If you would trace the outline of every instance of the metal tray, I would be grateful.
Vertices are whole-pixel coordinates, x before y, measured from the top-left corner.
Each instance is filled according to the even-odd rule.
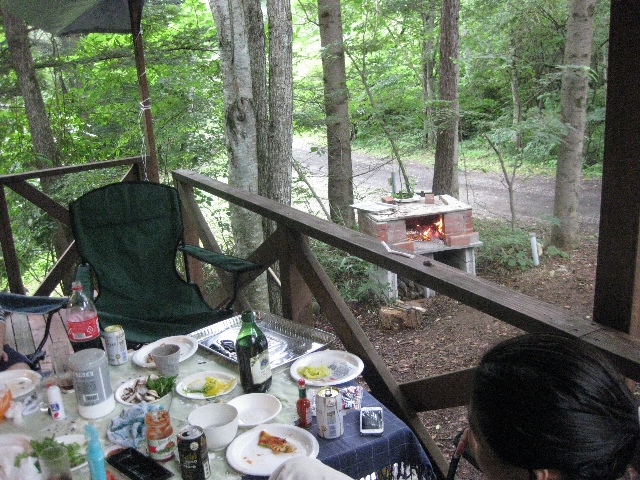
[[[256,312],[256,322],[267,338],[268,342],[270,362],[272,369],[287,365],[304,355],[324,348],[337,338],[333,334],[279,317],[269,313]],[[232,362],[237,363],[236,353],[227,347],[234,344],[241,326],[241,314],[188,334],[197,340],[200,347]]]

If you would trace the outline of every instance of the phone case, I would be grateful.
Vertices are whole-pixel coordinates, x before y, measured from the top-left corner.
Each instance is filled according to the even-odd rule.
[[[133,480],[165,480],[173,476],[173,473],[162,466],[155,461],[132,448],[127,448],[105,458],[108,463],[120,472]]]

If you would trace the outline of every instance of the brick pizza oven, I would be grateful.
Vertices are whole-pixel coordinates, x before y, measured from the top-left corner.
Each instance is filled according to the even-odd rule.
[[[478,233],[473,231],[472,207],[448,195],[426,194],[416,200],[393,204],[390,197],[383,198],[383,202],[360,203],[353,206],[358,212],[358,221],[360,232],[367,234],[387,243],[392,249],[404,251],[436,260],[475,275],[475,248],[482,245]],[[381,283],[390,283],[390,298],[397,298],[397,277],[391,272],[379,268],[378,276]],[[432,290],[425,288],[425,296],[429,297],[435,294]]]

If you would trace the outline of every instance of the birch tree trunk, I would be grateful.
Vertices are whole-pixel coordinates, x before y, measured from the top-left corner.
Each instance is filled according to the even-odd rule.
[[[559,248],[568,249],[575,247],[579,243],[578,234],[579,227],[578,220],[579,192],[581,184],[584,135],[586,123],[586,112],[588,100],[588,71],[591,60],[591,45],[593,36],[595,5],[595,0],[571,0],[567,28],[567,37],[565,47],[565,61],[561,91],[561,117],[567,128],[567,133],[558,150],[554,204],[554,214],[559,223],[552,226],[552,235],[551,242]]]
[[[434,172],[432,190],[434,194],[448,194],[458,198],[459,192],[457,173],[458,155],[459,97],[458,87],[459,81],[459,67],[457,61],[459,57],[459,43],[458,20],[460,0],[443,0],[442,6],[440,42],[439,87],[439,105],[436,125],[437,127]]]
[[[225,113],[225,132],[229,162],[229,184],[250,192],[258,193],[257,125],[254,105],[251,64],[249,53],[248,32],[242,0],[210,0],[209,4],[212,12],[220,44],[220,55],[222,64]],[[245,257],[260,245],[263,239],[260,216],[230,203],[231,225],[235,242],[235,254],[241,257]],[[254,309],[268,310],[266,281],[262,278],[253,282],[245,291],[246,296]]]
[[[327,128],[328,166],[328,194],[332,221],[353,228],[355,224],[355,214],[350,206],[353,202],[353,177],[350,142],[350,127],[348,109],[348,92],[346,84],[346,75],[340,0],[318,0],[319,31],[321,40],[324,88],[325,119]]]

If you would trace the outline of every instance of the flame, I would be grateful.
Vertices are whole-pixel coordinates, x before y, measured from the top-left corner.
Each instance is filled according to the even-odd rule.
[[[411,226],[407,225],[407,241],[430,241],[433,239],[438,239],[442,238],[444,234],[443,229],[444,225],[442,216],[440,216],[438,220],[426,225],[416,224]]]

